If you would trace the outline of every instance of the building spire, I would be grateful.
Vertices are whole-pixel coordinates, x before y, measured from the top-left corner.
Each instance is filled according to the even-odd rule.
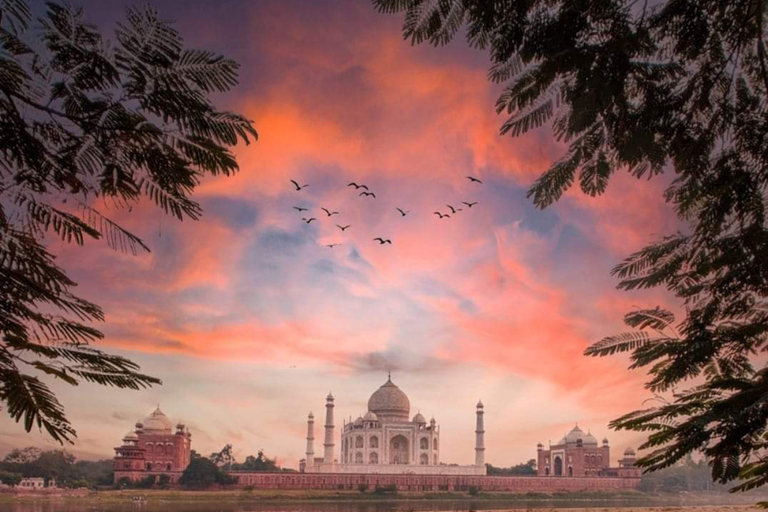
[[[475,463],[476,466],[485,466],[485,461],[484,454],[485,450],[484,441],[484,409],[482,402],[480,400],[477,405],[476,414],[476,430]]]

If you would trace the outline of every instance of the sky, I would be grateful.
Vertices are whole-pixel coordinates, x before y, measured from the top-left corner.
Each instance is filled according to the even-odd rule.
[[[535,457],[536,443],[555,442],[575,424],[611,441],[614,462],[628,446],[638,447],[638,434],[608,431],[608,421],[641,406],[651,396],[643,387],[644,371],[629,371],[627,357],[587,358],[582,353],[590,343],[623,330],[622,316],[634,307],[675,306],[663,291],[618,292],[609,270],[634,250],[680,228],[662,196],[663,181],[636,180],[619,172],[603,197],[591,198],[573,189],[551,208],[536,210],[525,191],[566,150],[546,126],[517,139],[497,135],[504,118],[493,113],[499,87],[486,81],[488,58],[459,40],[443,48],[412,46],[401,38],[401,17],[376,13],[369,2],[350,0],[165,0],[156,4],[163,18],[174,20],[188,47],[212,49],[240,62],[240,86],[213,98],[219,107],[242,113],[254,121],[260,140],[235,148],[241,171],[231,178],[206,179],[193,196],[205,208],[202,220],[177,222],[147,202],[119,219],[148,243],[153,252],[136,256],[114,252],[99,242],[58,249],[59,262],[79,284],[77,293],[105,308],[104,339],[98,347],[131,358],[164,384],[140,392],[88,386],[53,385],[79,437],[68,449],[81,458],[111,458],[123,435],[159,404],[164,413],[191,428],[193,448],[206,455],[230,442],[239,460],[262,449],[288,467],[296,467],[304,452],[307,413],[322,417],[327,392],[335,395],[337,424],[366,412],[367,399],[387,378],[387,371],[410,399],[412,412],[435,418],[441,428],[443,462],[465,464],[474,462],[475,403],[485,403],[486,462],[506,467]],[[58,447],[39,433],[28,434],[4,415],[0,419],[0,452],[28,445]],[[122,17],[126,2],[120,0],[78,1],[88,18],[109,32]],[[465,201],[478,203],[444,220],[432,214]],[[349,182],[365,183],[377,198],[360,197]],[[290,179],[310,186],[296,192]],[[392,244],[380,245],[373,237],[391,238]],[[329,219],[320,207],[340,212]],[[300,219],[308,214],[317,219],[308,225]],[[335,225],[352,225],[342,233]]]

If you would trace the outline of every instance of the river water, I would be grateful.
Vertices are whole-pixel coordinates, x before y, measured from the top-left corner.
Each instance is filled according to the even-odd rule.
[[[175,501],[152,500],[142,503],[135,503],[126,498],[126,502],[113,502],[102,504],[86,500],[79,502],[75,499],[63,501],[39,500],[22,500],[14,502],[0,503],[0,512],[407,512],[422,511],[437,512],[522,510],[564,508],[593,508],[597,510],[619,509],[630,507],[639,510],[650,507],[662,507],[686,505],[702,506],[702,503],[687,503],[678,499],[654,500],[631,499],[626,501],[562,500],[553,501],[541,500],[530,501],[520,500],[464,500],[458,501],[436,500],[356,501],[343,502],[339,501],[327,502],[304,501],[268,502],[226,500],[222,502],[202,501]],[[737,506],[731,510],[740,512],[741,508]]]

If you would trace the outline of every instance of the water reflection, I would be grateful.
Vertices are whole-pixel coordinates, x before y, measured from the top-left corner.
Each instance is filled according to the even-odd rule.
[[[152,500],[145,503],[131,503],[127,498],[125,502],[98,504],[82,502],[76,500],[58,501],[23,501],[0,504],[0,512],[406,512],[421,511],[440,512],[556,508],[590,508],[639,507],[651,505],[650,501],[639,500],[623,501],[554,501],[538,500],[534,501],[516,500],[457,500],[453,501],[439,500],[410,500],[362,502],[358,501],[311,502],[307,501],[277,502],[213,502],[209,501],[187,502]],[[654,500],[653,504],[657,506],[664,504],[678,504],[673,501],[664,503]]]

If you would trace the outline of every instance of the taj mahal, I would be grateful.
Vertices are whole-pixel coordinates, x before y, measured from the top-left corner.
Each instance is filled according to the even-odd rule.
[[[335,453],[334,397],[330,393],[326,399],[326,414],[324,430],[323,457],[315,457],[314,444],[314,415],[310,412],[308,417],[306,458],[301,461],[300,467],[302,472],[313,473],[422,474],[427,475],[486,475],[484,439],[483,404],[479,401],[476,407],[476,429],[475,464],[462,466],[440,464],[440,429],[434,418],[429,421],[419,412],[410,418],[410,399],[391,379],[391,374],[388,379],[368,400],[368,412],[356,419],[342,422],[339,458]]]

